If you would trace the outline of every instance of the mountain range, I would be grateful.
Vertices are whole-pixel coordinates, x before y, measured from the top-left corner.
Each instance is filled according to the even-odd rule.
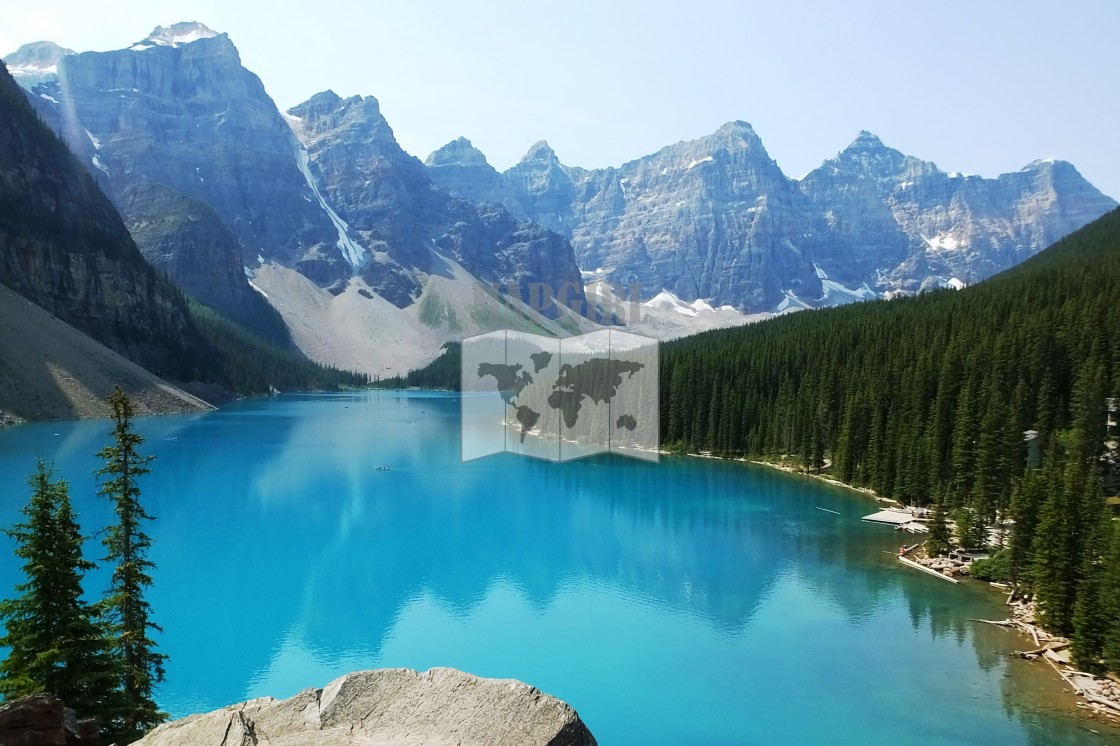
[[[500,173],[463,137],[432,153],[425,162],[433,179],[454,193],[475,200],[496,202],[569,238],[587,278],[625,287],[638,285],[644,300],[664,290],[686,302],[701,299],[715,306],[730,305],[743,313],[837,305],[852,301],[975,283],[1018,263],[1115,207],[1117,203],[1094,188],[1068,162],[1048,160],[1031,162],[1021,170],[991,179],[941,171],[936,165],[887,147],[872,133],[862,131],[848,147],[799,180],[785,176],[749,123],[728,122],[710,136],[673,145],[619,167],[590,170],[564,165],[546,142],[537,143],[512,168]]]
[[[749,124],[733,121],[706,138],[676,144],[620,167],[590,170],[563,165],[547,143],[537,143],[516,166],[500,173],[463,137],[419,161],[400,147],[375,98],[324,92],[281,112],[257,76],[245,68],[231,39],[196,22],[162,27],[124,50],[77,53],[46,41],[25,45],[4,60],[45,123],[59,133],[116,207],[143,256],[190,295],[277,344],[293,346],[316,361],[385,376],[430,361],[446,340],[503,326],[566,336],[606,323],[628,323],[633,330],[665,337],[744,322],[775,313],[973,283],[1020,261],[1116,206],[1066,162],[1040,161],[994,179],[953,174],[887,147],[869,132],[799,181],[783,174]],[[568,294],[574,311],[533,296],[534,288]]]

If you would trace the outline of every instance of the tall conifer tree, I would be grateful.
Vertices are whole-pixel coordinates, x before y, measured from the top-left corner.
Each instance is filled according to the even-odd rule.
[[[116,522],[107,529],[104,543],[107,553],[105,560],[113,568],[109,593],[102,602],[120,666],[121,702],[115,728],[122,738],[129,739],[139,735],[167,718],[154,703],[154,686],[164,679],[164,655],[156,652],[156,644],[149,634],[161,628],[152,621],[150,604],[145,600],[145,592],[152,583],[151,571],[155,565],[147,558],[152,539],[143,531],[143,524],[153,519],[141,505],[138,478],[150,472],[147,466],[154,457],[138,453],[144,439],[133,431],[133,406],[126,394],[118,386],[109,398],[113,443],[97,453],[106,463],[97,473],[102,478],[99,493],[112,502]]]
[[[19,597],[0,603],[0,613],[7,626],[0,643],[11,650],[0,666],[0,692],[8,699],[39,692],[52,692],[83,717],[107,718],[108,699],[116,683],[103,629],[94,620],[92,610],[82,597],[81,578],[94,565],[82,558],[82,536],[72,510],[66,481],[52,479],[51,468],[41,458],[29,482],[33,495],[22,511],[26,519],[7,532],[18,544],[13,553],[24,561],[26,581],[16,586]]]

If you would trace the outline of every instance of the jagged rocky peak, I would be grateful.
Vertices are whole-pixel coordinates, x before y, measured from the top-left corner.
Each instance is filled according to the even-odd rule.
[[[1032,173],[1056,179],[1079,179],[1083,178],[1074,165],[1068,161],[1048,158],[1033,161],[1022,168],[1020,172]]]
[[[429,167],[436,167],[453,165],[470,166],[488,166],[489,164],[484,154],[472,144],[470,140],[464,137],[459,137],[431,153],[425,161],[425,165]]]
[[[859,161],[869,159],[880,159],[902,154],[898,151],[885,145],[878,136],[868,130],[861,130],[853,141],[837,155],[835,160],[843,162]]]
[[[773,191],[784,192],[790,189],[789,180],[770,156],[757,133],[748,122],[732,120],[710,134],[663,148],[655,154],[624,165],[620,173],[631,180],[631,187],[636,186],[634,179],[648,180],[649,184],[658,184],[658,189],[668,189],[680,193],[670,204],[683,200],[687,203],[701,198],[696,190],[727,190],[723,197],[754,200],[763,193]],[[724,174],[722,186],[708,172]]]
[[[258,77],[241,65],[239,54],[229,37],[200,24],[190,23],[157,28],[146,40],[121,50],[88,52],[64,58],[58,82],[37,91],[50,106],[39,106],[47,124],[58,130],[111,194],[128,222],[135,217],[131,198],[142,193],[130,188],[147,182],[163,184],[210,207],[237,238],[248,260],[261,256],[292,264],[327,250],[337,242],[339,234],[317,200],[296,158],[294,137]]]
[[[844,151],[875,151],[887,149],[881,139],[875,134],[867,130],[861,130],[851,144]]]
[[[56,79],[59,62],[66,56],[75,54],[75,52],[50,41],[40,41],[22,45],[19,49],[3,58],[10,75],[23,87],[29,89],[38,84]]]
[[[644,291],[665,289],[688,301],[700,298],[753,311],[778,309],[793,293],[807,306],[828,305],[878,292],[916,291],[922,284],[980,280],[1036,252],[1115,206],[1066,163],[1040,161],[994,180],[943,172],[935,164],[893,149],[870,131],[860,131],[851,143],[799,181],[790,180],[770,156],[750,123],[734,120],[699,138],[678,142],[615,168],[586,170],[562,165],[546,142],[536,143],[520,162],[499,176],[459,164],[431,167],[432,178],[455,193],[475,200],[497,201],[570,239],[581,266],[610,268],[604,278],[625,285],[638,281]]]
[[[761,139],[751,125],[745,121],[738,120],[726,123],[716,130],[713,134],[701,140],[715,141],[727,146],[753,148],[758,148],[765,152]]]
[[[289,121],[293,118],[297,120],[299,132],[305,136],[312,137],[329,132],[345,131],[362,133],[361,140],[367,142],[376,141],[397,143],[392,129],[380,111],[379,103],[374,96],[352,96],[344,99],[331,89],[314,95],[306,101],[288,110]]]
[[[284,118],[300,137],[306,134],[307,121],[321,119],[328,116],[337,109],[342,102],[342,98],[332,90],[328,89],[315,94],[304,102],[290,108],[284,114]]]
[[[137,46],[149,43],[154,45],[176,47],[203,39],[216,37],[221,35],[200,22],[177,22],[168,27],[157,26],[146,39],[140,42]]]
[[[555,152],[546,140],[541,140],[531,146],[519,163],[525,163],[536,162],[559,163],[559,160]]]
[[[859,176],[867,176],[877,179],[895,179],[907,175],[940,173],[939,169],[932,163],[905,154],[884,144],[878,136],[868,130],[861,130],[853,141],[833,158],[824,162],[821,167],[809,175],[806,180],[810,182],[824,174],[851,174]]]
[[[629,179],[637,177],[644,171],[645,175],[663,183],[671,182],[680,177],[694,183],[705,178],[701,174],[711,168],[725,169],[730,168],[734,173],[733,179],[740,182],[762,180],[772,183],[787,181],[778,166],[769,155],[760,138],[749,123],[739,120],[726,123],[710,134],[664,147],[656,153],[623,165],[620,172]]]
[[[1050,194],[1057,188],[1072,197],[1068,207],[1077,209],[1080,202],[1095,204],[1099,196],[1096,191],[1084,178],[1071,162],[1048,158],[1033,161],[1024,166],[1019,172],[1005,175],[1000,178],[1012,182],[1028,182]]]
[[[306,101],[291,108],[288,113],[298,116],[304,114],[310,114],[321,115],[330,112],[337,108],[343,99],[336,92],[331,89],[327,89],[313,95]]]
[[[508,193],[503,176],[489,164],[484,154],[464,137],[459,137],[430,154],[424,164],[433,181],[449,191],[452,195],[479,202],[503,203],[516,217],[523,218],[524,213]]]

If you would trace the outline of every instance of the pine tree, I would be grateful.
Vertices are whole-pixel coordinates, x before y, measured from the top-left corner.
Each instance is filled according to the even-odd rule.
[[[1038,523],[1031,549],[1032,559],[1032,585],[1046,628],[1063,636],[1072,633],[1074,608],[1087,537],[1082,534],[1086,527],[1080,517],[1080,508],[1086,501],[1085,492],[1090,491],[1090,499],[1099,493],[1099,485],[1087,482],[1084,464],[1071,459],[1065,466],[1064,477],[1046,497],[1040,509]]]
[[[951,550],[951,538],[947,519],[942,500],[939,498],[938,502],[933,506],[931,518],[929,524],[929,536],[926,542],[926,553],[932,557],[947,553]]]
[[[1110,528],[1110,546],[1103,566],[1104,574],[1102,581],[1102,604],[1104,613],[1110,621],[1104,644],[1104,655],[1108,669],[1120,672],[1120,521],[1112,520]]]
[[[165,656],[155,651],[156,644],[149,634],[160,629],[150,618],[150,605],[144,598],[145,591],[152,583],[150,572],[155,566],[147,557],[152,542],[142,528],[144,522],[152,520],[141,504],[137,478],[151,471],[146,466],[154,457],[141,455],[137,450],[144,440],[132,430],[133,406],[126,395],[118,386],[108,399],[111,415],[113,444],[105,447],[97,454],[106,464],[96,472],[102,478],[99,493],[113,503],[116,523],[108,528],[103,542],[107,552],[105,560],[113,569],[110,589],[102,604],[109,626],[120,667],[120,697],[119,711],[112,727],[125,740],[135,737],[166,719],[153,701],[154,686],[163,680]]]
[[[1087,549],[1082,570],[1082,579],[1078,586],[1073,618],[1073,631],[1071,642],[1074,663],[1081,669],[1094,673],[1103,673],[1104,666],[1100,662],[1105,650],[1106,643],[1113,620],[1106,598],[1106,564],[1109,545],[1110,515],[1106,512],[1098,521],[1087,544]]]
[[[1010,509],[1014,524],[1009,543],[1011,583],[1024,590],[1030,586],[1031,578],[1030,564],[1033,541],[1036,533],[1040,511],[1048,493],[1060,488],[1057,465],[1058,455],[1052,448],[1047,454],[1045,468],[1028,471],[1015,485],[1012,492]]]
[[[0,664],[0,692],[8,699],[39,692],[49,692],[58,696],[81,716],[104,720],[114,685],[113,665],[104,631],[95,621],[91,608],[82,598],[81,578],[94,565],[82,558],[82,536],[72,510],[66,481],[52,481],[52,470],[41,458],[30,480],[32,498],[22,511],[27,520],[6,532],[19,543],[13,553],[25,561],[23,571],[28,579],[15,587],[20,596],[0,603],[0,615],[5,619],[7,632],[0,644],[11,649],[6,660]]]

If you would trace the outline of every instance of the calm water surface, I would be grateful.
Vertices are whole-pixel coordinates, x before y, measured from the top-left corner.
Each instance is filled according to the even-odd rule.
[[[1004,654],[1025,642],[1007,631],[967,621],[1005,616],[999,597],[979,587],[954,586],[903,568],[891,557],[900,535],[859,521],[871,505],[845,491],[768,469],[702,459],[670,458],[655,466],[608,456],[561,465],[504,455],[465,464],[459,462],[459,401],[451,395],[366,392],[349,395],[288,396],[234,404],[212,414],[140,419],[137,424],[157,462],[142,486],[151,513],[155,583],[150,595],[169,660],[159,703],[175,717],[256,696],[285,697],[357,668],[454,666],[483,676],[520,678],[573,704],[603,744],[938,743],[1120,743],[1117,733],[1064,714],[1054,678]],[[0,522],[10,526],[28,495],[23,483],[40,453],[67,479],[87,534],[108,522],[107,506],[94,496],[95,452],[107,442],[105,421],[32,424],[0,432]],[[0,567],[0,593],[7,594],[19,577],[17,561],[6,551]],[[94,593],[106,584],[101,572],[88,579]]]

